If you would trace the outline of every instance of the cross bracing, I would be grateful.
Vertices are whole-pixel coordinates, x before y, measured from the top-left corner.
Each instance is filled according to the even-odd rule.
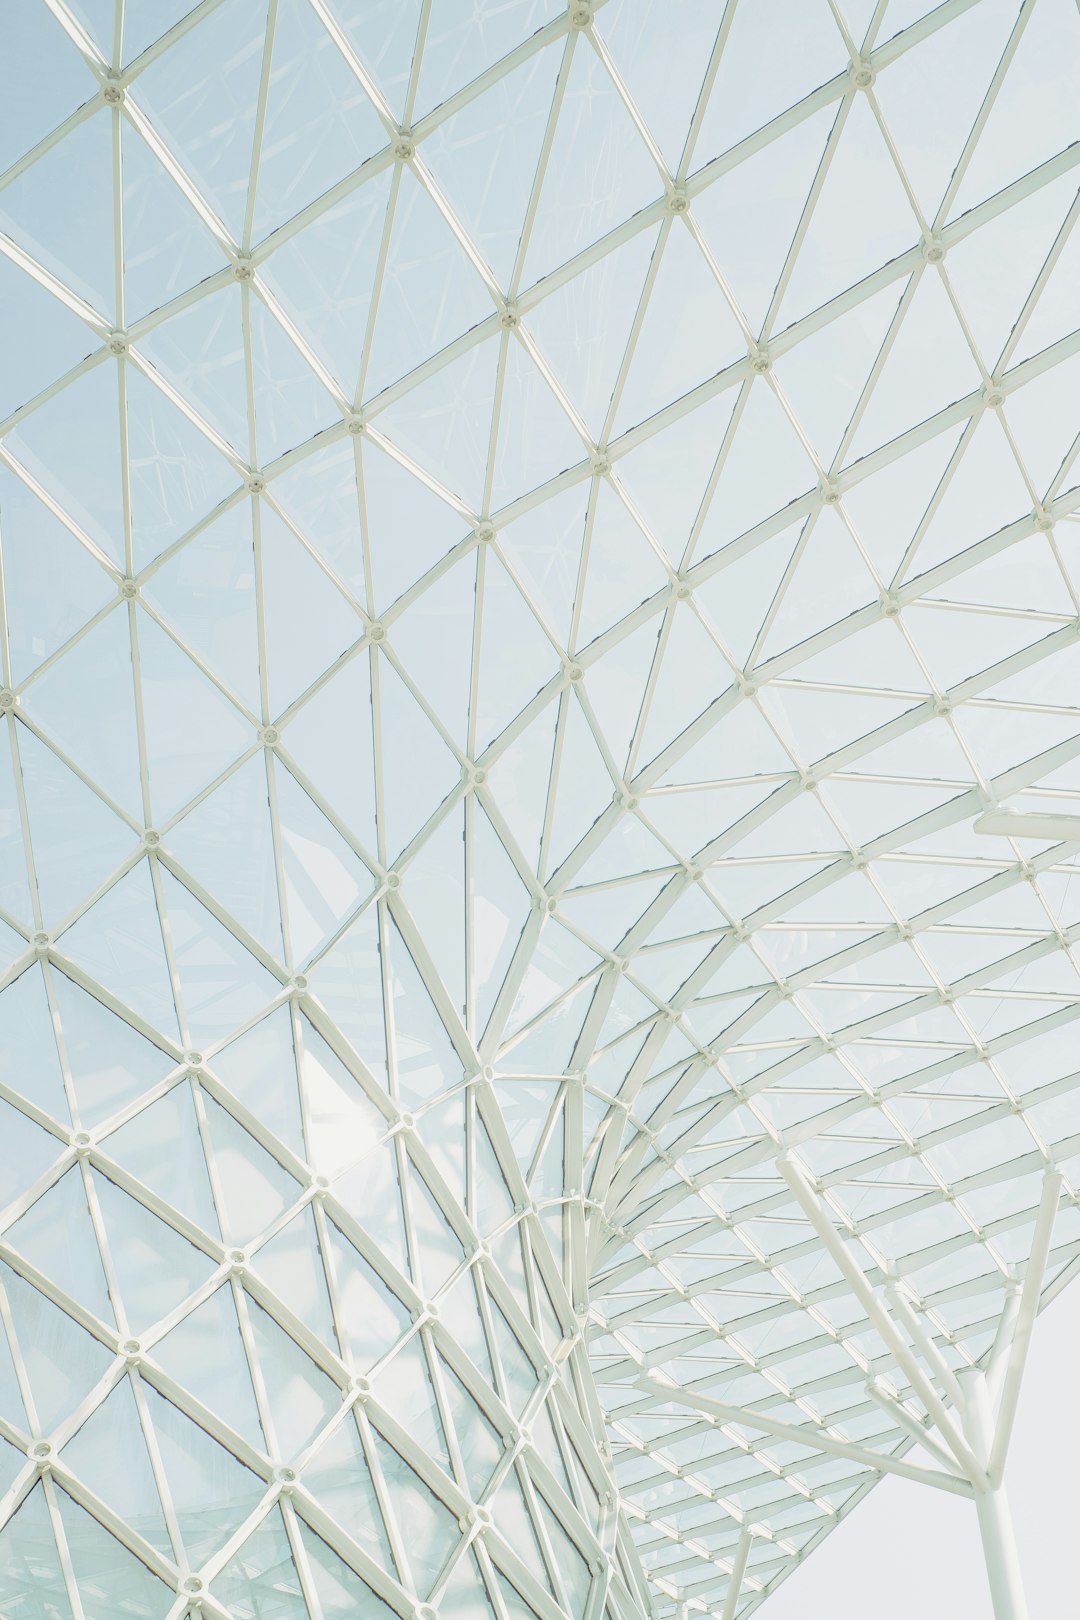
[[[994,1507],[1013,1365],[1039,1299],[1076,1270],[1078,767],[1077,75],[1080,21],[1071,0],[737,0],[707,5],[207,0],[191,9],[136,0],[21,0],[2,15],[11,88],[0,130],[0,245],[5,367],[0,383],[1,724],[0,1089],[8,1147],[1,1240],[0,1593],[11,1616],[575,1620],[749,1614],[886,1471],[906,1472]],[[1010,1572],[991,1571],[1000,1616],[1020,1614]],[[1003,1403],[988,1427],[974,1389]]]

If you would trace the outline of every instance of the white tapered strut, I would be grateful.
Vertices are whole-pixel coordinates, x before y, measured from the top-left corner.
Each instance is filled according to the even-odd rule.
[[[987,1480],[982,1489],[975,1491],[975,1502],[995,1620],[1028,1620],[1029,1613],[1024,1593],[1011,1515],[1004,1485]],[[960,1373],[964,1400],[963,1415],[966,1434],[977,1456],[988,1458],[995,1436],[987,1378],[975,1368]]]

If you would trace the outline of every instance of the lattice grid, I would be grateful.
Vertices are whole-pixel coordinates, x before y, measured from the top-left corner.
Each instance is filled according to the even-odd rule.
[[[1080,1258],[1076,1197],[1080,782],[1080,485],[1077,481],[1080,17],[1072,0],[607,0],[397,0],[17,0],[0,14],[10,85],[0,124],[0,658],[0,1099],[7,1147],[0,1219],[0,1609],[13,1620],[352,1620],[594,1620],[751,1613],[933,1418],[776,1163],[791,1159],[869,1279],[899,1286],[904,1317],[960,1372],[988,1354],[1026,1270],[1047,1165],[1065,1169],[1045,1287],[1061,1288]]]

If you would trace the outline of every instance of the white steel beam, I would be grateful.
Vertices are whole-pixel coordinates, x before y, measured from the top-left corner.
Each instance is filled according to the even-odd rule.
[[[1041,1299],[1043,1283],[1062,1185],[1062,1176],[1052,1167],[1045,1175],[1031,1247],[1003,1377],[993,1445],[989,1455],[989,1471],[992,1482],[999,1483],[1003,1475],[1034,1325]]]
[[[729,1584],[722,1613],[722,1620],[735,1620],[743,1587],[746,1568],[753,1539],[753,1532],[746,1527],[741,1530],[729,1578]]]
[[[800,1166],[790,1158],[777,1159],[777,1166],[800,1205],[878,1332],[929,1413],[963,1474],[977,1489],[981,1487],[984,1471],[965,1442],[929,1379],[899,1332],[861,1267],[839,1236],[834,1225],[825,1213]]]
[[[772,1435],[777,1438],[846,1459],[877,1472],[892,1473],[937,1487],[953,1494],[972,1496],[973,1487],[969,1479],[907,1463],[902,1457],[888,1456],[837,1438],[815,1426],[802,1426],[774,1418],[771,1414],[722,1402],[702,1393],[667,1385],[654,1378],[646,1376],[637,1379],[637,1386],[655,1397],[687,1406],[722,1423],[740,1425]]]
[[[1075,816],[1037,812],[1019,812],[1003,809],[986,811],[975,819],[972,829],[977,833],[994,836],[1080,843],[1080,816]]]

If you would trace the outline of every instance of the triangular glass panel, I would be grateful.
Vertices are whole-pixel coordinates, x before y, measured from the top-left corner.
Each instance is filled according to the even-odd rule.
[[[196,1569],[218,1550],[258,1503],[265,1489],[264,1482],[144,1380],[143,1394],[187,1558]]]
[[[309,1611],[295,1564],[280,1507],[274,1507],[262,1520],[212,1582],[210,1594],[226,1606],[237,1620],[309,1620]]]
[[[82,1170],[78,1165],[67,1172],[8,1228],[7,1235],[12,1247],[64,1290],[69,1296],[111,1327],[115,1319],[96,1234],[87,1204]]]
[[[253,228],[259,238],[298,212],[385,144],[385,135],[374,108],[315,12],[302,0],[283,0],[276,14],[260,151]]]
[[[133,1529],[170,1559],[173,1552],[130,1380],[125,1377],[63,1448],[62,1461],[102,1500],[130,1524]]]
[[[214,1238],[220,1233],[191,1088],[185,1083],[178,1085],[104,1139],[103,1148],[119,1164]]]
[[[329,1261],[335,1282],[334,1306],[343,1341],[342,1353],[351,1359],[361,1374],[366,1375],[372,1365],[386,1355],[405,1331],[411,1320],[410,1313],[392,1290],[331,1222],[327,1222]],[[403,1254],[391,1251],[391,1258],[401,1272],[405,1270]]]
[[[428,1597],[459,1536],[456,1518],[392,1446],[375,1430],[374,1443],[376,1455],[393,1502],[415,1589],[423,1597]]]
[[[58,1554],[43,1486],[39,1483],[34,1487],[9,1521],[0,1537],[0,1600],[13,1614],[21,1607],[48,1620],[73,1620],[63,1567]]]

